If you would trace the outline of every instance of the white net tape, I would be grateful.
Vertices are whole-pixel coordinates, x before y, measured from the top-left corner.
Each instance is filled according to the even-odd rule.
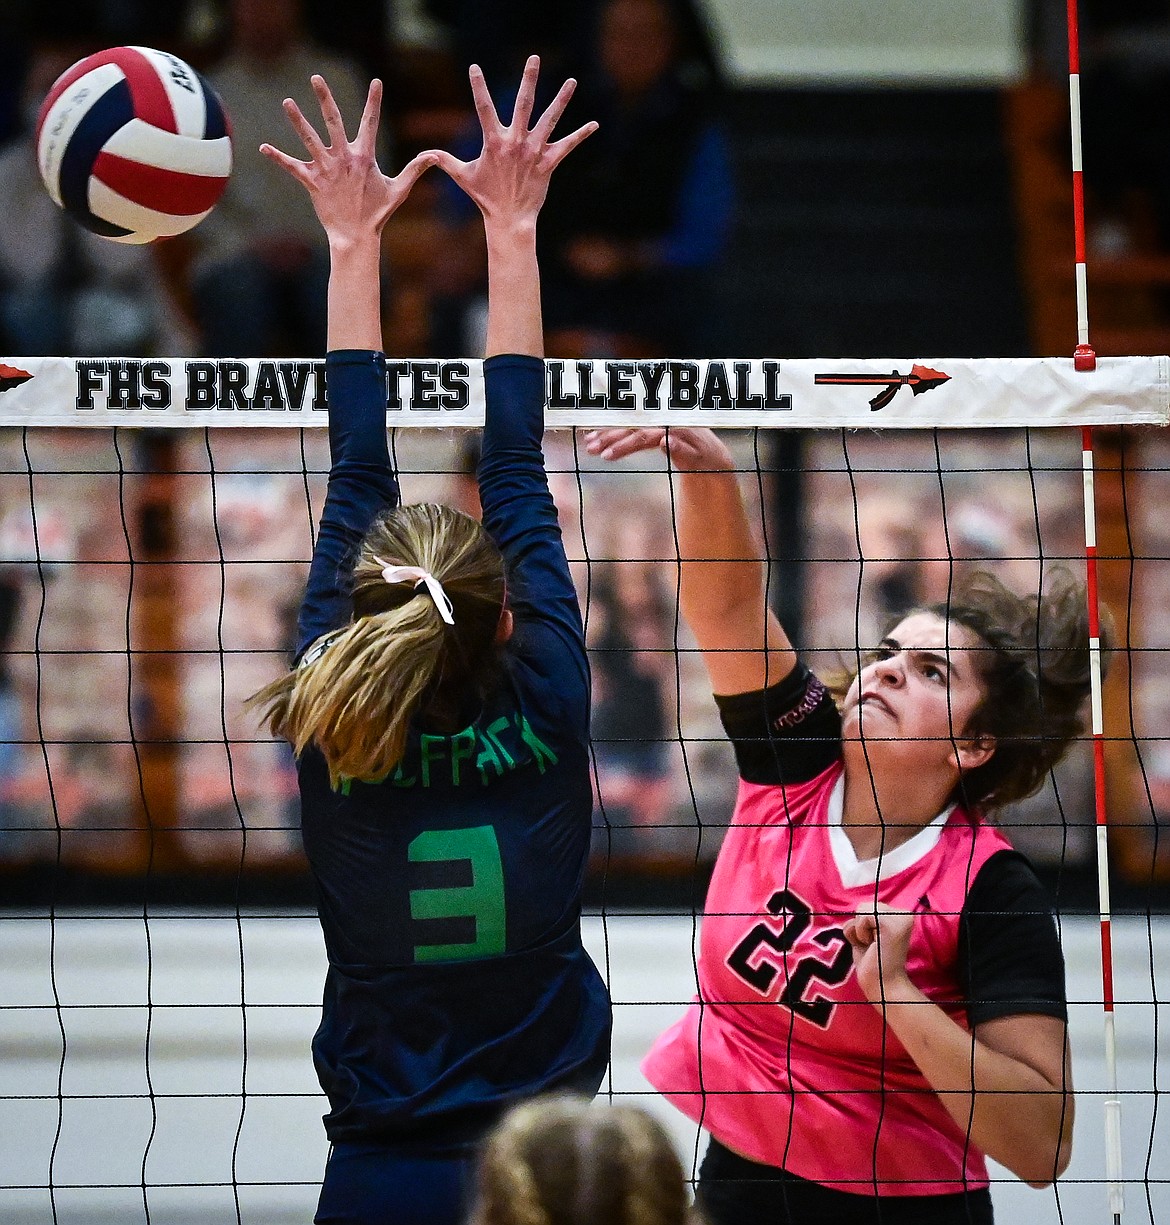
[[[547,427],[675,424],[779,428],[957,428],[1163,424],[1170,422],[1170,357],[1099,358],[1095,371],[1076,372],[1071,358],[1031,358],[739,360],[548,361]],[[139,427],[300,427],[326,424],[324,362],[268,359],[0,358],[0,426]],[[408,427],[475,427],[483,424],[483,379],[480,361],[390,361],[387,392],[388,423]]]

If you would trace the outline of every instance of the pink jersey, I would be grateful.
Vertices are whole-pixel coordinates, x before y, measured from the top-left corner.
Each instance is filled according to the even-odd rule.
[[[906,968],[917,987],[966,1027],[957,968],[960,915],[969,887],[988,857],[1011,846],[1001,834],[958,808],[950,809],[897,849],[877,861],[858,861],[841,823],[843,780],[839,762],[809,782],[783,787],[740,782],[736,809],[712,878],[701,933],[698,995],[682,1019],[658,1039],[642,1067],[654,1086],[728,1148],[748,1158],[837,1189],[862,1194],[914,1195],[945,1194],[988,1185],[984,1156],[964,1137],[879,1012],[860,991],[842,926],[859,910],[880,902],[917,913]]]

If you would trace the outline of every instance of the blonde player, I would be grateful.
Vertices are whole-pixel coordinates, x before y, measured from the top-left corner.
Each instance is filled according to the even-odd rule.
[[[324,1121],[332,1146],[316,1220],[349,1225],[454,1225],[461,1220],[474,1150],[484,1134],[515,1101],[549,1089],[595,1093],[608,1061],[610,1013],[606,987],[580,941],[580,896],[592,827],[588,743],[589,676],[580,614],[542,461],[544,374],[535,227],[551,173],[595,124],[553,142],[551,134],[573,90],[569,81],[543,115],[530,124],[539,62],[526,67],[510,125],[500,122],[477,68],[471,82],[484,133],[483,152],[468,164],[439,151],[421,155],[395,179],[385,179],[373,159],[380,90],[373,86],[357,137],[351,143],[324,80],[313,78],[329,139],[326,145],[291,101],[285,105],[310,157],[307,164],[264,147],[308,192],[330,242],[328,395],[331,457],[328,491],[300,616],[298,665],[254,699],[297,751],[303,841],[315,882],[329,965],[313,1060],[331,1108]],[[379,304],[380,229],[429,164],[439,163],[484,213],[489,259],[486,420],[478,473],[483,524],[444,506],[402,505],[386,438],[386,377]]]

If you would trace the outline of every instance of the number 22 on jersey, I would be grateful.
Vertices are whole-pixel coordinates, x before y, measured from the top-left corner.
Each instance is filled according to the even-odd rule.
[[[814,984],[836,985],[845,981],[853,967],[852,950],[840,927],[827,927],[810,935],[811,942],[826,950],[838,945],[836,953],[829,962],[812,952],[795,956],[791,950],[812,925],[813,911],[798,895],[787,888],[774,893],[765,905],[769,914],[784,920],[779,930],[765,922],[757,923],[727,956],[727,964],[736,975],[762,995],[767,995],[780,974],[785,973],[786,982],[777,1002],[822,1028],[828,1028],[835,1004],[817,991]]]

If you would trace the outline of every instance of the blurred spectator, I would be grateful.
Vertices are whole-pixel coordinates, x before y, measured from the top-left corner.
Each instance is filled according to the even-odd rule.
[[[547,347],[552,356],[701,356],[705,348],[712,274],[725,247],[732,219],[733,188],[727,140],[714,114],[711,56],[689,7],[664,0],[607,0],[598,11],[596,43],[589,54],[573,50],[565,58],[583,61],[578,90],[557,130],[563,134],[594,118],[601,126],[564,164],[550,188],[539,234]],[[449,240],[434,269],[433,346],[439,356],[462,356],[482,347],[483,275],[482,227],[461,193],[443,184]],[[464,142],[458,155],[475,157],[476,146]],[[552,99],[537,97],[537,111]]]
[[[488,1139],[481,1161],[472,1225],[667,1225],[698,1225],[698,1219],[689,1208],[687,1184],[682,1165],[664,1128],[645,1111],[637,1107],[594,1105],[583,1099],[555,1095],[513,1108]]]
[[[182,46],[194,0],[91,0],[55,0],[51,5],[35,0],[1,0],[0,5],[0,40],[5,70],[0,75],[0,143],[15,138],[21,132],[20,117],[21,87],[26,75],[29,44],[51,41],[85,43],[89,51],[122,44],[155,46],[177,51]]]
[[[344,0],[343,4],[334,0],[304,0],[305,27],[313,41],[358,66],[364,77],[392,78],[393,72],[390,63],[389,33],[393,23],[393,13],[398,0]]]
[[[424,12],[448,32],[453,57],[462,76],[472,62],[481,66],[490,89],[512,88],[525,61],[530,54],[540,54],[545,62],[544,78],[554,80],[582,72],[584,59],[592,42],[598,0],[579,0],[572,4],[551,4],[544,0],[424,0]]]
[[[726,137],[713,113],[709,91],[689,83],[681,69],[678,21],[668,0],[608,0],[600,14],[596,71],[583,81],[564,121],[565,132],[592,118],[601,124],[552,185],[542,221],[542,274],[550,352],[567,355],[701,355],[704,347],[703,323],[709,311],[710,273],[724,250],[732,217],[733,189]]]
[[[677,835],[674,829],[664,830],[674,795],[670,744],[675,740],[670,693],[675,676],[672,603],[666,591],[663,567],[652,560],[638,521],[614,525],[621,545],[628,549],[622,562],[595,562],[591,576],[589,614],[589,644],[593,681],[591,734],[595,757],[598,810],[607,832],[600,849],[609,856],[653,855]]]
[[[4,27],[0,24],[0,39],[4,40],[5,48],[3,52],[5,71],[0,74],[0,144],[4,144],[16,138],[22,130],[21,99],[21,84],[25,76],[25,48],[18,38],[8,38]]]
[[[307,114],[314,110],[309,77],[317,72],[327,79],[343,115],[354,124],[364,105],[365,92],[354,66],[315,45],[304,33],[300,0],[231,0],[231,42],[225,58],[209,77],[231,116],[235,165],[226,193],[211,216],[193,232],[192,294],[205,352],[212,356],[310,356],[324,352],[328,253],[324,235],[301,186],[259,154],[258,146],[266,140],[292,150],[300,147],[281,108],[284,97],[293,97]]]
[[[102,31],[102,41],[108,45],[142,45],[167,49],[173,49],[182,41],[192,0],[169,0],[165,3],[150,0],[73,0],[73,7],[92,13],[91,21]],[[55,13],[60,14],[56,3],[53,7]]]
[[[32,136],[39,103],[58,75],[85,52],[85,47],[44,43],[32,47],[22,98],[23,134],[0,152],[0,351],[10,356],[180,354],[191,351],[191,340],[168,294],[149,248],[116,243],[86,232],[53,203],[39,176]]]
[[[386,76],[390,38],[399,4],[409,5],[420,0],[329,0],[301,0],[299,10],[302,33],[308,41],[359,67],[364,76]],[[231,37],[233,0],[186,0],[189,11],[182,36],[191,54],[191,62],[202,70],[204,55],[217,56]],[[154,4],[154,0],[129,0],[134,4]],[[122,3],[126,0],[99,0],[103,3]]]
[[[1170,171],[1163,152],[1163,134],[1170,119],[1170,0],[1109,0],[1108,5],[1091,5],[1087,14],[1082,78],[1085,182],[1092,199],[1090,242],[1096,255],[1119,255],[1135,248],[1170,247]]]

